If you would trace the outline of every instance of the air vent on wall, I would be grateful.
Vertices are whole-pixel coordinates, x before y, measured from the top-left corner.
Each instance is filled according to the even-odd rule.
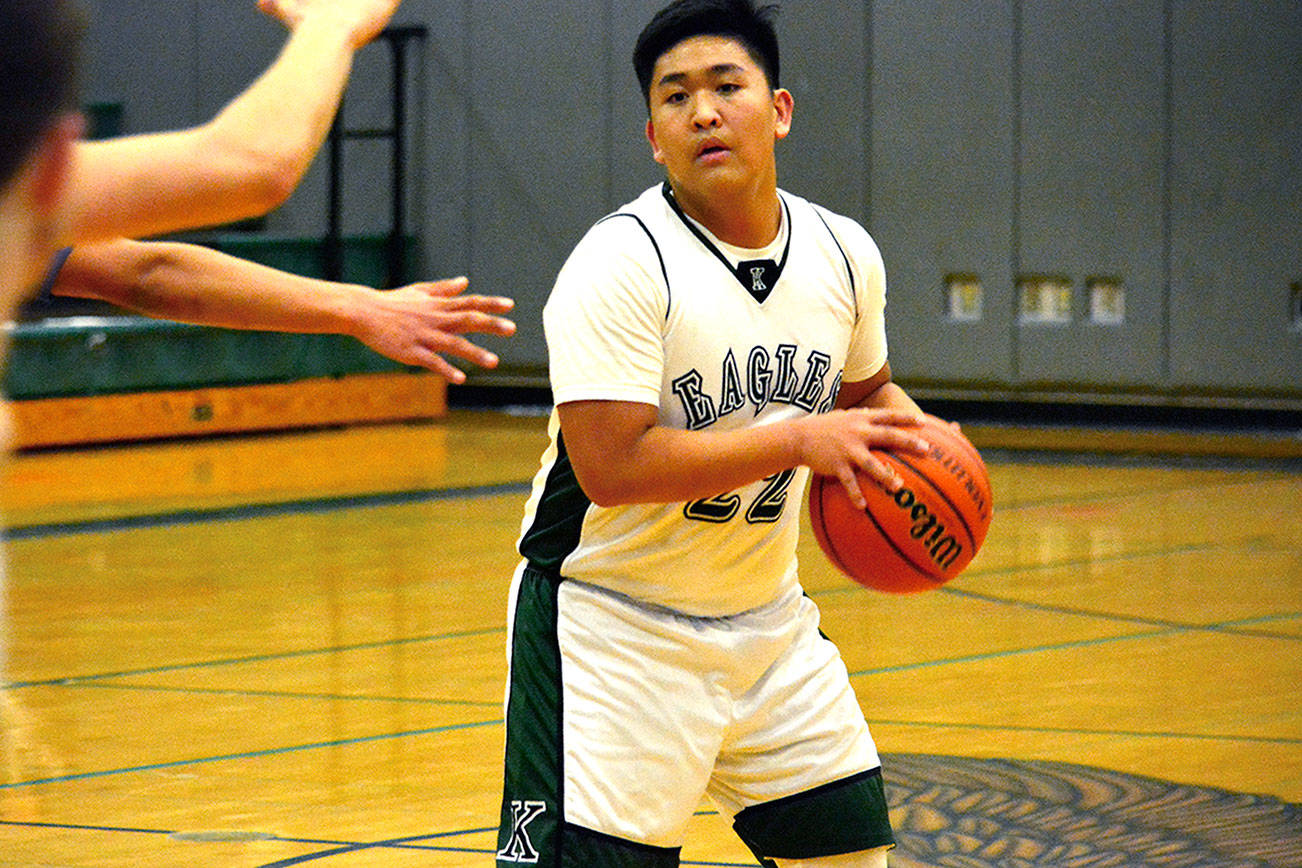
[[[946,274],[944,280],[945,286],[944,307],[945,314],[950,320],[965,322],[978,321],[982,318],[983,308],[983,287],[979,276],[973,273],[962,272]]]
[[[1049,274],[1023,274],[1017,280],[1019,299],[1019,322],[1028,325],[1053,325],[1070,323],[1073,316],[1073,287],[1070,278],[1063,275]]]

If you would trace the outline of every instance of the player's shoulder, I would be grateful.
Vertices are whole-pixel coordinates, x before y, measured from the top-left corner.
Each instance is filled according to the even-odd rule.
[[[623,204],[595,221],[590,230],[599,230],[606,226],[622,227],[625,231],[631,225],[642,224],[659,224],[662,220],[666,205],[659,186],[648,189],[633,199]]]
[[[847,257],[872,261],[880,261],[881,255],[876,243],[868,231],[859,220],[783,190],[781,195],[793,213],[793,226],[800,221],[801,215],[814,226],[815,231],[822,231],[843,250]]]
[[[663,287],[667,282],[665,263],[662,250],[651,227],[654,211],[643,202],[643,196],[602,217],[591,226],[570,253],[562,267],[553,290],[552,296],[577,293],[585,298],[594,291],[603,294],[619,293],[621,287],[630,292],[642,292],[648,287]]]
[[[653,188],[632,201],[603,216],[591,225],[572,253],[570,259],[595,260],[611,266],[660,260],[660,244],[657,240],[661,221],[658,188]]]
[[[826,227],[827,231],[839,238],[844,238],[855,243],[864,242],[875,245],[865,227],[856,219],[833,210],[825,206],[783,190],[781,196],[798,220],[801,213]]]

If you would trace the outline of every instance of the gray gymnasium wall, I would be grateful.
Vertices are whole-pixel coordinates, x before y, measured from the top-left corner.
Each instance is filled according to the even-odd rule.
[[[779,147],[782,186],[863,220],[878,241],[887,263],[892,364],[900,380],[933,394],[1199,401],[1297,407],[1302,395],[1302,7],[1297,0],[875,0],[790,0],[780,19],[785,81],[796,97],[796,129]],[[514,340],[491,342],[503,357],[503,373],[482,382],[537,382],[547,360],[538,320],[553,274],[587,225],[661,177],[642,138],[644,113],[627,58],[636,33],[661,0],[538,0],[534,2],[405,0],[395,23],[427,25],[431,35],[410,70],[413,165],[410,221],[420,237],[422,276],[469,274],[476,291],[516,296],[520,331]],[[124,103],[126,132],[176,127],[209,118],[271,61],[284,36],[246,0],[93,0],[87,97]],[[387,153],[380,142],[347,144],[345,231],[371,234],[387,227]],[[387,49],[377,44],[361,53],[344,114],[353,127],[386,124],[389,71]],[[325,171],[319,159],[297,194],[267,221],[267,234],[302,236],[324,231]],[[1028,323],[1020,316],[1019,277],[1039,274],[1058,278],[1068,294],[1069,311],[1062,322]],[[1121,323],[1092,321],[1086,280],[1095,275],[1120,281],[1126,295]],[[983,290],[980,319],[958,319],[946,313],[947,274],[972,275]]]

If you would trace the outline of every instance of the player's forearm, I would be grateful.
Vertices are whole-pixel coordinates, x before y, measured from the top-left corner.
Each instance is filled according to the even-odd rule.
[[[571,461],[582,488],[592,501],[603,506],[635,503],[688,501],[729,491],[799,464],[798,422],[783,422],[742,431],[687,431],[657,425],[655,409],[649,405],[590,401],[561,404],[559,409],[561,426]]]
[[[297,25],[277,60],[242,95],[231,102],[206,127],[207,145],[214,155],[258,183],[273,208],[294,190],[328,133],[350,73],[354,54],[353,35],[345,23],[326,15],[310,16]]]
[[[881,409],[896,410],[920,414],[922,410],[903,388],[893,382],[888,381],[857,402],[854,406],[872,409]]]
[[[54,286],[54,294],[96,298],[151,317],[225,328],[318,333],[351,333],[347,293],[362,289],[294,275],[194,245],[162,242],[137,242],[120,240],[74,250]]]
[[[785,422],[747,431],[725,432],[694,432],[658,427],[647,432],[621,473],[611,474],[609,490],[601,493],[614,502],[623,503],[688,501],[726,493],[800,464],[797,428],[794,423]]]
[[[868,435],[868,424],[859,413],[844,421],[841,416],[807,416],[734,432],[693,432],[657,427],[649,429],[639,442],[638,451],[628,466],[641,469],[624,481],[624,496],[634,495],[640,501],[665,501],[690,500],[732,490],[796,466],[813,464],[825,469],[833,459],[826,453],[839,436],[851,439]],[[884,368],[884,381],[871,386],[853,406],[859,410],[875,410],[912,417],[922,414],[920,409],[901,387],[889,380],[889,368]],[[903,420],[893,414],[880,420],[888,425]]]
[[[274,64],[247,90],[207,123],[194,128],[79,144],[68,204],[69,226],[67,243],[79,244],[118,237],[140,237],[225,223],[265,214],[283,202],[296,187],[327,134],[351,68],[353,53],[350,33],[340,23],[324,17],[302,21]]]
[[[893,472],[872,454],[873,450],[894,449],[922,452],[928,447],[915,432],[920,417],[911,401],[895,403],[903,393],[887,392],[880,395],[885,405],[831,411],[734,431],[688,431],[659,426],[655,408],[644,404],[604,401],[563,402],[558,408],[562,433],[577,479],[588,497],[600,506],[650,502],[678,502],[719,495],[800,465],[824,475],[834,475],[852,486],[855,473],[861,469],[888,487],[898,482]]]

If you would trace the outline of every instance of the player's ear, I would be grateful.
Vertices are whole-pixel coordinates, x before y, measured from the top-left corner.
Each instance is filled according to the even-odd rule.
[[[76,143],[84,131],[84,118],[78,113],[68,113],[59,118],[46,132],[34,157],[31,197],[32,206],[38,216],[51,221],[60,214],[69,182],[72,174]]]
[[[777,139],[785,138],[790,131],[792,121],[794,100],[790,92],[785,89],[776,89],[773,94],[774,106],[776,115],[775,134]]]
[[[662,151],[657,144],[655,128],[652,120],[648,119],[646,125],[646,136],[651,146],[653,159],[662,165],[666,162]]]

